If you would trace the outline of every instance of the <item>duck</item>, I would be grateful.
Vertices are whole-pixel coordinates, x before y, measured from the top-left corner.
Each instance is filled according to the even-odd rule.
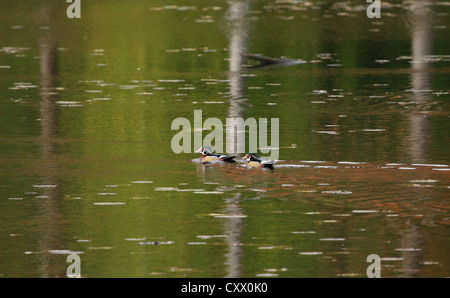
[[[208,146],[202,146],[196,151],[194,152],[198,153],[202,153],[202,156],[200,157],[200,161],[205,162],[217,161],[230,162],[235,162],[234,158],[237,156],[231,156],[224,154],[214,153],[214,149]]]
[[[247,153],[243,158],[247,163],[246,162],[247,167],[253,167],[266,168],[273,169],[274,160],[266,160],[262,159],[255,153]]]

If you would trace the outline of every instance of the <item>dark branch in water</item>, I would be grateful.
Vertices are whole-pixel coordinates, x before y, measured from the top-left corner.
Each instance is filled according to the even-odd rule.
[[[306,61],[296,59],[280,58],[273,58],[261,55],[255,54],[243,54],[242,56],[246,59],[254,60],[259,61],[259,65],[253,66],[250,67],[255,68],[264,67],[277,65],[282,66],[287,66],[306,63]]]

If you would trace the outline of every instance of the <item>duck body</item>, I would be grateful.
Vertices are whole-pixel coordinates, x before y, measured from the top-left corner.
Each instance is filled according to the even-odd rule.
[[[202,153],[202,155],[199,159],[203,162],[223,161],[221,162],[235,162],[234,158],[236,157],[234,156],[229,156],[225,154],[214,153],[214,149],[210,147],[206,146],[203,146],[197,150],[196,153]]]
[[[273,169],[274,160],[264,160],[259,157],[256,153],[248,153],[248,155],[247,153],[243,159],[248,163],[246,163],[247,167],[253,167],[266,168]]]

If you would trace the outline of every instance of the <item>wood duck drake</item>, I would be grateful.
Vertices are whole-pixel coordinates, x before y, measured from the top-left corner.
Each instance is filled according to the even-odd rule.
[[[247,153],[243,158],[247,163],[246,162],[247,167],[256,167],[273,169],[274,160],[264,160],[259,157],[256,153]]]
[[[200,157],[200,161],[205,162],[216,161],[231,162],[235,162],[234,158],[236,157],[234,156],[229,156],[225,154],[214,153],[214,149],[208,146],[203,146],[196,151],[194,152],[198,153],[202,153],[202,156]]]

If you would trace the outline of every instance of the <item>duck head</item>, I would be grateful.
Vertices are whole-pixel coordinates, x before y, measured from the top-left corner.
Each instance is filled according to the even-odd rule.
[[[215,150],[208,146],[204,146],[200,147],[197,151],[194,152],[198,153],[202,153],[204,155],[212,155],[214,151]]]
[[[259,156],[255,153],[247,153],[243,158],[244,160],[249,161],[260,161],[260,160]]]

